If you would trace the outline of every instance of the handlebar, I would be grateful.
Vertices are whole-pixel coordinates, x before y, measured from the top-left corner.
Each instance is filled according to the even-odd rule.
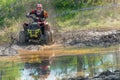
[[[28,15],[30,16],[26,15],[27,18],[31,18],[35,21],[33,22],[41,21],[45,21],[45,18],[40,18],[36,17],[36,18],[30,15]]]

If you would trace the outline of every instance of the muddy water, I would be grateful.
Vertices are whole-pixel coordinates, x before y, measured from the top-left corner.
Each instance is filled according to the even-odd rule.
[[[19,54],[15,56],[3,57],[0,58],[0,80],[60,80],[64,78],[66,80],[71,77],[82,76],[87,76],[91,77],[97,75],[101,72],[107,70],[113,71],[120,68],[120,61],[119,56],[120,58],[119,46],[115,46],[107,48],[81,48],[83,49],[75,48],[67,48],[59,47],[53,46],[55,47],[44,47],[40,50],[22,50],[24,49],[18,50]]]

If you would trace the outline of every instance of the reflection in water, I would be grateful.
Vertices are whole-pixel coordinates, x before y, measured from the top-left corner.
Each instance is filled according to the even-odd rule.
[[[113,54],[111,53],[109,54],[89,54],[83,55],[69,56],[57,57],[55,61],[53,63],[52,67],[55,72],[56,72],[56,76],[58,80],[62,77],[62,78],[66,78],[80,76],[94,76],[105,70],[111,70],[111,71],[116,69],[116,66],[114,66]],[[53,66],[54,65],[56,66]]]
[[[113,59],[113,55],[111,54],[102,54],[104,55],[96,54],[90,54],[92,55],[89,54],[87,55],[78,56],[77,60],[78,59],[77,65],[78,63],[77,68],[77,72],[81,71],[88,74],[84,74],[84,76],[89,76],[87,75],[92,76],[93,76],[101,72],[102,71],[106,70],[107,69],[112,68],[112,69],[114,68],[110,65],[113,65],[113,61],[114,63]]]
[[[38,53],[32,52],[27,52],[19,54],[17,58],[12,57],[9,59],[7,58],[6,60],[8,61],[5,61],[5,58],[0,58],[4,61],[0,60],[0,80],[62,80],[62,79],[66,80],[71,77],[86,76],[91,77],[97,75],[101,72],[107,70],[113,71],[119,69],[119,56],[120,56],[119,52],[113,49],[112,51],[108,51],[108,50],[104,52],[99,50],[97,51],[91,50],[93,51],[87,50],[85,51],[90,51],[86,53],[84,50],[73,50],[70,52],[69,48],[68,51],[63,51],[63,53],[60,49],[58,56],[53,56],[51,59],[51,54],[58,54],[58,53],[52,50],[37,52]],[[61,54],[63,56],[60,56],[60,52]],[[67,54],[67,55],[63,55],[63,54]],[[80,54],[83,53],[85,53],[85,54]],[[68,55],[69,52],[70,54]],[[65,53],[66,52],[68,53]],[[74,54],[76,55],[73,55]],[[10,60],[12,61],[9,61]]]
[[[20,70],[22,66],[23,65],[19,63],[19,64],[15,62],[5,62],[7,61],[1,62],[0,60],[0,80],[18,80],[16,79],[20,78]]]
[[[42,78],[43,79],[47,78],[50,73],[50,66],[49,61],[46,60],[45,62],[45,60],[40,63],[25,63],[25,65],[24,69],[22,73],[22,80],[26,80],[29,79],[29,78],[34,80],[35,78],[36,80]]]

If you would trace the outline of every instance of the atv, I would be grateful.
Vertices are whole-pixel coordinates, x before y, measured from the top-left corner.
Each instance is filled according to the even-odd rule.
[[[53,32],[47,24],[47,22],[46,21],[41,19],[41,21],[39,21],[39,19],[32,16],[29,16],[29,18],[32,18],[33,22],[29,23],[24,23],[23,25],[23,29],[25,30],[20,31],[19,34],[19,43],[22,44],[31,42],[35,42],[47,44],[50,44],[54,42],[53,39]],[[46,26],[44,26],[45,23]]]

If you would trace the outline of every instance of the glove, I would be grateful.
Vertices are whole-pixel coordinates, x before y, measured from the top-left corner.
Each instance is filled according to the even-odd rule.
[[[30,17],[30,13],[27,13],[26,16],[28,19]]]
[[[37,20],[39,20],[39,17],[36,17]]]

